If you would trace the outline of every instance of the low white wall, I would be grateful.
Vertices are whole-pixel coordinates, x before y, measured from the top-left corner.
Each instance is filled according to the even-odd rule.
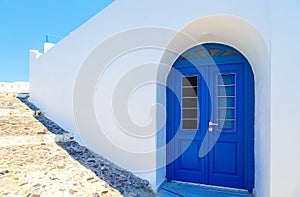
[[[162,110],[164,106],[165,92],[155,84],[159,77],[166,78],[167,71],[163,77],[160,72],[161,64],[167,62],[163,58],[166,48],[173,48],[169,44],[176,39],[176,33],[181,31],[188,34],[199,43],[208,42],[219,42],[233,46],[242,52],[250,61],[254,68],[256,87],[255,148],[255,187],[257,196],[269,196],[269,159],[270,155],[269,144],[269,109],[270,81],[268,55],[270,36],[269,5],[267,1],[235,1],[231,0],[223,4],[218,1],[200,1],[196,0],[178,1],[146,1],[120,0],[115,2],[60,42],[45,54],[41,56],[35,52],[31,52],[31,68],[30,72],[31,90],[31,100],[41,108],[51,118],[66,129],[74,133],[76,138],[93,150],[113,161],[120,166],[134,171],[140,176],[149,180],[155,190],[163,180],[165,175],[165,167],[159,165],[165,161],[164,153],[154,151],[159,147],[164,146],[165,128],[160,122],[165,118]],[[150,81],[154,78],[153,84],[144,84],[143,88],[137,88],[133,91],[128,100],[129,111],[128,115],[137,126],[131,133],[125,133],[122,125],[116,124],[116,114],[112,110],[113,105],[111,99],[115,93],[128,94],[124,91],[115,91],[118,80],[127,76],[128,72],[133,70],[139,73],[139,68],[152,68],[144,72],[145,78]],[[134,77],[125,80],[126,84],[132,85],[139,80]],[[177,45],[184,48],[189,46],[177,40]],[[116,105],[118,109],[127,108],[122,101],[120,106]],[[206,16],[224,15],[219,18],[206,18]],[[156,131],[162,137],[156,139]],[[149,27],[143,29],[131,30],[142,27]],[[176,57],[167,60],[171,63]],[[215,24],[210,26],[211,21]]]
[[[11,93],[29,93],[30,87],[30,86],[29,82],[0,82],[0,92]]]
[[[44,45],[44,53],[45,53],[49,50],[56,45],[56,44],[48,42],[45,42]]]

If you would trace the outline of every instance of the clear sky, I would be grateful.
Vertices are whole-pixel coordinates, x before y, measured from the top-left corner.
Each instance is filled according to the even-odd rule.
[[[26,1],[22,0],[0,0],[0,81],[6,81],[10,82],[19,81],[29,81],[29,50],[32,49],[43,50],[43,44],[46,39],[46,35],[62,38],[67,35],[100,11],[114,0],[30,0]]]

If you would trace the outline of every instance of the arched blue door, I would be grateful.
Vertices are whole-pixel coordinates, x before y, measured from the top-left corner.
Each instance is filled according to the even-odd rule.
[[[214,185],[246,189],[252,191],[254,183],[254,82],[252,70],[248,62],[244,56],[236,50],[228,46],[217,44],[204,44],[192,48],[181,55],[174,64],[168,79],[167,102],[167,142],[169,145],[167,149],[167,161],[171,163],[167,167],[167,176],[168,180],[174,180]]]

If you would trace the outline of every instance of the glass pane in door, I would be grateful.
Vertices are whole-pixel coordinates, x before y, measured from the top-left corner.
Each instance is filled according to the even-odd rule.
[[[181,109],[182,115],[182,130],[197,130],[198,128],[198,77],[196,76],[186,76],[182,77],[182,107],[181,105],[182,111]]]

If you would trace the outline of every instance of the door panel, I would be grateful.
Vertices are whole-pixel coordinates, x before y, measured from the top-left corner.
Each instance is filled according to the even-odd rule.
[[[222,186],[241,187],[244,179],[243,169],[244,164],[243,151],[244,147],[243,143],[244,139],[243,130],[244,125],[242,120],[243,114],[243,102],[237,102],[243,100],[243,65],[239,64],[227,64],[223,65],[218,65],[218,67],[213,67],[209,70],[210,74],[210,87],[213,93],[210,98],[213,104],[212,111],[212,121],[217,123],[218,125],[213,128],[211,143],[216,144],[209,154],[209,180],[208,184],[218,185]]]
[[[237,167],[238,169],[237,162],[237,157],[238,147],[236,143],[226,142],[218,142],[217,143],[214,148],[213,153],[213,164],[212,168],[213,174],[218,174],[218,175],[222,174],[231,175],[237,176]]]
[[[176,86],[175,89],[179,102],[173,106],[176,112],[174,113],[179,115],[175,117],[175,124],[178,129],[175,144],[176,155],[180,155],[178,159],[174,163],[174,167],[175,171],[174,176],[174,180],[198,182],[205,182],[207,179],[206,171],[207,167],[207,158],[201,158],[193,156],[198,154],[199,150],[203,140],[205,133],[202,128],[203,126],[201,123],[200,119],[202,111],[202,105],[203,101],[199,93],[203,91],[203,80],[197,69],[193,68],[183,68],[174,73]]]
[[[195,140],[194,139],[191,143],[187,140],[181,140],[179,143],[179,144],[178,148],[182,150],[179,151],[181,151],[185,150],[185,154],[182,155],[179,161],[179,168],[185,170],[191,170],[189,171],[198,170],[202,171],[204,170],[201,166],[198,158],[196,157],[190,157],[190,155],[195,155],[199,149],[200,147],[200,142]],[[187,150],[184,149],[188,148],[187,149]]]

